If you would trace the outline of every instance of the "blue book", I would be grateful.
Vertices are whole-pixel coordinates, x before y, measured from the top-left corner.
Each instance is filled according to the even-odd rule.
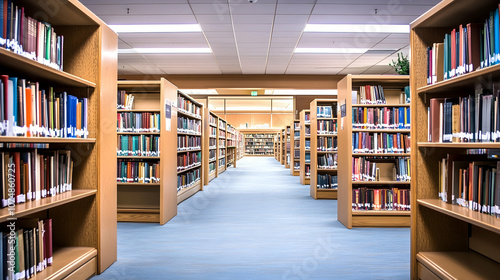
[[[67,134],[69,138],[75,138],[76,136],[75,131],[76,133],[76,110],[77,100],[76,96],[68,95],[68,105],[67,114],[68,128],[68,132]]]
[[[406,121],[405,128],[409,129],[410,127],[411,129],[411,122],[410,109],[408,106],[406,109]]]
[[[12,7],[11,0],[7,0],[7,15],[6,26],[6,30],[5,39],[10,39],[11,35],[10,30],[11,32],[11,18],[12,14],[11,7]]]
[[[399,107],[398,109],[399,119],[399,126],[397,126],[401,129],[405,128],[404,127],[405,119],[404,120],[405,114],[404,114],[405,112],[403,107]]]
[[[1,2],[0,3],[0,37],[5,39],[5,33],[4,35],[3,30],[4,24],[3,26],[4,18],[4,5],[3,1]]]
[[[16,77],[9,77],[9,80],[12,81],[12,98],[13,106],[12,111],[14,118],[14,120],[13,125],[16,126],[19,120],[18,117],[18,106],[20,105],[18,99],[18,82],[17,84],[18,78]]]

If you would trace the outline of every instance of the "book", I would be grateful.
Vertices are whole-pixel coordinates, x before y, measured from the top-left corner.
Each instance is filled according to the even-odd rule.
[[[177,176],[178,183],[177,184],[177,191],[179,192],[183,190],[184,189],[189,188],[193,186],[200,181],[200,177],[201,169],[197,169],[184,173]],[[223,165],[225,165],[225,160],[224,158]]]
[[[373,189],[364,187],[362,188],[352,188],[352,210],[362,210],[367,211],[371,210],[382,211],[411,211],[410,202],[410,190],[397,188],[383,189]]]

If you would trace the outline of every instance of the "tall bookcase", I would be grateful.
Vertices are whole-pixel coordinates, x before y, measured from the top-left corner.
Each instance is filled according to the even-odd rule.
[[[226,132],[226,146],[227,144],[226,151],[226,165],[227,167],[231,166],[236,167],[236,162],[237,136],[237,132],[236,130],[233,126],[228,123],[227,125]]]
[[[409,209],[401,211],[401,207],[390,207],[383,205],[379,207],[382,201],[386,202],[393,199],[403,198],[409,196],[410,180],[405,177],[393,178],[394,169],[400,163],[408,163],[410,154],[407,145],[400,145],[406,139],[408,144],[410,132],[409,125],[405,125],[404,119],[410,104],[406,103],[406,97],[402,98],[405,87],[409,85],[409,76],[375,75],[348,75],[338,83],[338,97],[341,113],[339,120],[338,149],[339,160],[338,175],[338,220],[348,228],[359,226],[410,226],[410,213]],[[364,104],[360,101],[361,87],[365,90],[367,85],[382,87],[385,98],[385,104]],[[364,168],[368,164],[379,170],[378,177],[368,168]],[[359,210],[365,207],[366,203],[371,203],[367,210]],[[370,199],[362,199],[371,196],[372,191],[374,204]]]
[[[283,129],[281,129],[280,140],[280,161],[281,165],[285,165],[286,163],[286,155],[287,157],[286,148],[286,143],[287,139],[286,130],[285,128]]]
[[[27,218],[52,219],[53,264],[37,275],[41,279],[58,277],[63,278],[77,273],[82,278],[88,278],[97,273],[101,273],[117,259],[116,226],[116,179],[112,170],[116,170],[115,143],[108,139],[115,139],[116,131],[114,119],[116,115],[115,95],[117,76],[117,35],[98,18],[78,1],[62,1],[54,0],[51,7],[58,7],[57,12],[44,13],[47,3],[36,1],[23,1],[18,4],[25,8],[27,16],[35,17],[37,13],[50,23],[58,35],[64,35],[64,71],[57,70],[0,47],[0,64],[2,68],[2,75],[39,83],[39,89],[48,91],[51,86],[57,93],[65,91],[78,98],[88,98],[87,128],[89,132],[87,138],[74,138],[7,136],[1,136],[2,151],[7,153],[26,152],[34,153],[35,149],[31,148],[20,150],[16,148],[5,148],[9,142],[18,145],[29,145],[47,144],[50,150],[70,150],[73,162],[72,190],[44,198],[15,205],[13,209],[8,207],[0,209],[0,221],[5,224],[12,222],[12,218]],[[42,154],[46,149],[38,149]]]
[[[131,182],[117,182],[117,221],[122,222],[152,222],[164,224],[177,214],[176,192],[172,186],[176,184],[174,180],[176,170],[173,164],[167,164],[172,158],[177,156],[176,146],[167,144],[177,141],[177,120],[171,115],[169,120],[166,120],[162,100],[176,100],[177,88],[162,77],[159,81],[118,81],[118,91],[125,92],[134,97],[133,108],[129,109],[117,109],[119,119],[134,119],[138,115],[144,119],[156,118],[160,120],[158,125],[151,125],[151,129],[147,131],[137,132],[138,130],[123,132],[127,129],[118,129],[118,155],[119,177],[125,173],[127,162],[135,163],[159,164],[160,168],[159,172],[160,177],[158,182],[152,180],[148,182],[135,180]],[[122,136],[128,138],[126,143],[133,141],[128,139],[137,138],[137,142],[150,142],[155,142],[155,138],[159,137],[158,154],[135,153],[131,155],[129,149],[124,149]],[[170,121],[170,130],[165,129],[165,121]]]
[[[219,117],[218,120],[218,136],[219,138],[217,142],[217,151],[218,149],[217,156],[217,174],[219,175],[225,171],[226,169],[226,134],[226,130],[227,122],[223,119]]]
[[[273,154],[275,159],[278,160],[279,156],[278,141],[278,137],[276,134],[274,137],[274,152]]]
[[[292,162],[291,155],[291,146],[290,148],[291,141],[290,136],[291,130],[291,126],[289,125],[287,126],[286,127],[286,132],[285,139],[286,137],[285,148],[286,157],[285,160],[285,168],[289,169]]]
[[[337,100],[333,99],[315,99],[310,104],[310,114],[311,146],[310,152],[311,160],[310,195],[315,199],[337,199],[337,187],[330,183],[333,177],[337,177],[337,151],[336,147],[337,133]],[[322,149],[323,145],[320,145],[320,140],[325,142],[332,141],[331,149],[326,150]],[[325,114],[323,108],[331,108],[330,113]],[[330,158],[335,161],[329,162]],[[326,182],[330,184],[322,184]]]
[[[462,97],[475,96],[477,89],[491,90],[500,76],[500,65],[497,64],[427,86],[427,48],[444,41],[445,35],[469,23],[485,23],[490,17],[490,13],[498,9],[498,1],[481,1],[477,2],[444,0],[412,23],[410,36],[411,50],[411,79],[410,84],[412,91],[411,101],[412,113],[411,123],[419,125],[412,125],[412,148],[411,225],[411,278],[416,279],[496,279],[500,270],[500,218],[457,205],[444,202],[438,197],[440,181],[439,171],[441,159],[458,155],[463,158],[469,149],[500,149],[500,142],[458,142],[444,143],[428,142],[428,108],[431,104],[430,99],[435,98]],[[496,88],[494,95],[498,93]]]
[[[292,176],[299,176],[300,174],[300,121],[299,119],[295,119],[291,126],[290,141],[290,155],[291,157],[290,172]]]
[[[310,130],[310,110],[302,110],[300,113],[300,182],[304,185],[310,185],[310,180],[311,172],[310,174],[311,166],[311,152],[310,141],[311,137]]]
[[[238,136],[237,153],[237,159],[240,160],[245,154],[245,136],[242,132],[238,131]]]
[[[271,156],[276,153],[273,150],[275,146],[275,138],[276,134],[272,133],[264,132],[255,131],[249,132],[244,133],[245,141],[245,155],[250,156]],[[276,154],[275,157],[276,159]]]
[[[217,171],[217,152],[218,132],[217,128],[218,124],[218,116],[212,112],[207,108],[205,108],[204,127],[203,137],[204,141],[203,146],[203,150],[205,154],[203,160],[203,164],[206,168],[203,169],[204,173],[204,185],[208,185],[210,181],[218,176]]]
[[[203,132],[203,120],[204,110],[203,106],[188,95],[177,90],[176,103],[177,121],[177,160],[183,160],[184,162],[177,162],[177,203],[180,203],[202,189],[203,187],[203,168],[207,168],[202,164],[204,155],[202,142]]]

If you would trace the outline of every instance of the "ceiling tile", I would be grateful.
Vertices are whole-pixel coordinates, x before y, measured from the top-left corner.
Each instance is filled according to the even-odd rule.
[[[304,24],[308,21],[309,15],[279,15],[279,14],[275,16],[274,23],[277,24],[293,24],[304,23]]]
[[[221,1],[217,1],[216,3],[204,4],[192,4],[190,5],[195,15],[228,15],[230,14],[229,10],[229,6],[228,4]]]
[[[383,74],[391,70],[393,68],[387,65],[385,66],[373,66],[369,68],[365,71],[364,70],[363,74]]]
[[[305,69],[301,67],[295,68],[289,67],[286,72],[286,74],[304,74],[302,73],[306,72],[309,74],[322,75],[336,75],[342,68],[333,67],[319,68],[309,68]]]
[[[161,15],[153,15],[149,16],[137,15],[104,15],[99,17],[108,24],[112,25],[115,24],[117,25],[122,24],[197,24],[195,17],[192,15],[171,15],[167,16]]]
[[[229,14],[219,14],[217,15],[196,15],[196,20],[201,24],[231,24],[231,18]]]
[[[243,32],[268,32],[268,37],[270,33],[272,28],[272,24],[235,24],[234,27],[234,29],[236,33]]]
[[[242,0],[240,1],[230,1],[231,13],[233,15],[274,15],[275,9],[276,4],[268,4],[260,3],[260,1],[257,3],[252,4]]]
[[[376,16],[362,15],[339,15],[341,14],[333,15],[325,15],[322,14],[318,15],[313,15],[309,18],[308,23],[313,24],[409,24],[418,17],[416,16],[406,16],[396,15],[384,16],[380,15]]]
[[[201,28],[203,31],[204,32],[232,32],[233,30],[232,25],[230,24],[200,24]]]
[[[205,31],[203,32],[207,38],[233,38],[234,36],[234,34],[232,30],[231,31],[223,32]]]
[[[100,5],[96,6],[92,5],[86,5],[91,10],[97,10],[96,14],[100,16],[101,15],[192,15],[192,12],[188,4],[152,4],[144,5],[143,3],[139,4],[124,4],[116,5],[118,4],[108,5]]]
[[[137,4],[137,0],[80,0],[80,2],[87,6],[88,5],[94,4],[98,5],[107,4]],[[165,3],[165,0],[146,0],[141,3],[148,4],[160,4]],[[169,3],[174,4],[187,4],[189,0],[169,0]]]
[[[276,14],[287,15],[295,15],[293,14],[302,15],[308,15],[310,14],[312,9],[313,9],[314,4],[278,4],[278,8],[277,9]]]
[[[379,16],[390,16],[394,15],[403,16],[418,16],[422,14],[428,10],[431,6],[411,5],[401,5],[397,6],[393,5],[377,5],[367,3],[363,4],[354,5],[338,4],[316,4],[311,14],[336,15],[373,15],[374,17]],[[375,9],[377,9],[377,16],[375,13]]]
[[[241,15],[233,16],[233,22],[235,25],[244,24],[272,24],[274,19],[274,15],[272,14],[270,15]]]
[[[355,74],[361,74],[368,69],[365,67],[360,67],[354,68],[356,67],[349,67],[344,69],[338,73],[340,75]]]

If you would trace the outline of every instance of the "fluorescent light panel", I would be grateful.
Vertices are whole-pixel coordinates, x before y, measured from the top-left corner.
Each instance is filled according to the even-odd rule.
[[[307,24],[303,32],[322,32],[345,33],[409,33],[410,29],[409,25],[394,25],[372,24]]]
[[[130,49],[119,49],[118,52],[120,54],[135,54],[139,53],[146,54],[169,54],[190,53],[211,53],[211,49],[209,48],[134,48]]]
[[[334,54],[361,54],[366,52],[370,49],[366,48],[296,48],[294,52],[297,53],[315,53]]]
[[[337,95],[337,90],[292,90],[294,89],[286,90],[281,90],[275,89],[273,95]]]
[[[191,95],[218,95],[218,92],[214,89],[180,89],[180,91],[186,94]]]
[[[156,24],[154,25],[108,25],[111,29],[118,33],[160,33],[181,32],[203,32],[199,24]]]

